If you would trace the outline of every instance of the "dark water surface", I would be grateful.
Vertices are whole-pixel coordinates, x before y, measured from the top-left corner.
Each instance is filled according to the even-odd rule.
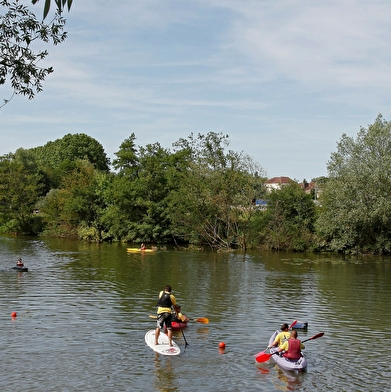
[[[44,240],[0,237],[0,391],[310,391],[385,391],[391,389],[390,343],[391,289],[391,259],[387,257],[343,257],[326,255],[279,253],[212,253],[169,249],[147,254],[127,253],[125,245],[111,244],[98,245],[59,240]],[[183,351],[178,357],[159,356],[145,345],[144,336],[147,330],[155,328],[155,321],[148,316],[154,314],[157,294],[166,284],[171,284],[184,313],[190,317],[207,317],[211,322],[207,325],[193,322],[183,331],[189,344],[186,348],[181,332],[176,333],[174,338]],[[269,338],[282,322],[290,323],[295,319],[309,321],[308,332],[299,332],[300,339],[308,338],[321,331],[326,332],[323,337],[306,343],[306,354],[309,365],[307,372],[299,375],[284,373],[273,364],[256,367],[253,355],[266,348]],[[18,257],[22,257],[30,272],[24,273],[10,270]],[[218,345],[223,340],[226,344],[225,352],[220,352]],[[19,315],[13,320],[10,314],[15,311]]]

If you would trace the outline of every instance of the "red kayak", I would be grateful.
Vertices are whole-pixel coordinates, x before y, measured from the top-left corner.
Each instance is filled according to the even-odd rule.
[[[174,331],[178,331],[184,328],[186,328],[188,323],[186,322],[179,322],[173,321],[171,322],[172,330]]]
[[[185,328],[186,328],[188,323],[182,322],[179,323],[179,322],[172,321],[171,326],[172,324],[172,330],[178,330]]]

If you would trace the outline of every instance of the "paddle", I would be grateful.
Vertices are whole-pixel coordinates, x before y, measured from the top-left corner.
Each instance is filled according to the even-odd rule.
[[[191,319],[193,320],[200,323],[205,324],[209,324],[209,319],[204,317],[197,317],[199,318],[195,318]]]
[[[262,352],[258,355],[256,357],[256,362],[260,363],[265,362],[269,360],[271,356],[278,353],[278,351],[275,351],[277,352],[267,354],[269,353]],[[321,332],[315,335],[310,338],[303,340],[302,343],[322,337],[324,334],[324,332]]]
[[[203,324],[207,324],[209,323],[209,319],[204,317],[200,317],[198,318],[194,318],[190,320],[192,320]],[[158,317],[155,315],[149,315],[150,318],[152,318],[156,319]]]
[[[296,325],[298,321],[296,320],[294,320],[291,324],[288,329],[290,330],[291,329]]]
[[[182,333],[185,343],[185,347],[189,345],[185,336],[180,322],[178,324]],[[151,318],[157,319],[157,316],[155,315],[149,315],[150,319]],[[208,324],[209,320],[207,319],[206,319]],[[205,318],[201,318],[199,319],[203,319]]]
[[[294,320],[288,328],[289,330],[293,328],[297,323],[299,321],[295,320]],[[263,355],[268,348],[268,346],[266,349],[262,351],[257,354],[255,354],[256,359],[259,356]]]
[[[307,341],[316,339],[322,337],[324,334],[324,332],[321,332],[315,335],[310,338],[303,340],[302,343],[306,342]]]
[[[189,345],[186,339],[185,335],[181,326],[181,323],[179,323],[179,326],[183,336],[185,343],[185,348]]]

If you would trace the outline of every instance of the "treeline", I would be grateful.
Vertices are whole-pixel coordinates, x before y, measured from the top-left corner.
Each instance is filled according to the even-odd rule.
[[[243,152],[229,150],[228,136],[212,132],[177,140],[170,149],[163,148],[159,143],[137,146],[134,133],[123,141],[111,163],[99,142],[84,134],[69,134],[60,139],[32,149],[19,149],[15,152],[0,157],[0,229],[2,233],[9,233],[72,238],[90,241],[118,241],[135,243],[166,244],[208,246],[215,249],[252,248],[279,250],[391,253],[391,126],[379,114],[374,124],[360,130],[356,139],[343,135],[327,166],[329,174],[328,179],[316,179],[320,196],[317,203],[294,181],[278,190],[268,192],[265,186],[266,177],[262,167]],[[267,200],[267,208],[258,208],[253,202],[258,199]]]

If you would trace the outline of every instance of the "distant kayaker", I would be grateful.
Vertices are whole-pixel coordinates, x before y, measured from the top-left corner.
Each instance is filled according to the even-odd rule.
[[[21,267],[25,266],[24,265],[21,258],[18,258],[17,263],[16,261],[16,266]]]
[[[189,322],[189,318],[188,318],[184,315],[181,312],[181,306],[178,304],[174,306],[175,314],[174,318],[171,320],[180,323],[187,323]]]
[[[172,318],[172,307],[176,305],[176,300],[175,296],[171,294],[172,289],[170,285],[167,285],[164,290],[159,293],[159,298],[157,304],[158,308],[157,311],[157,326],[155,332],[155,345],[158,345],[158,340],[160,333],[160,329],[167,329],[167,334],[169,341],[169,346],[172,346],[172,324],[171,326]]]
[[[146,247],[144,243],[142,243],[140,247],[140,250],[145,250],[146,248]]]
[[[269,346],[267,347],[269,348],[277,346],[281,347],[290,337],[291,336],[291,332],[289,332],[289,328],[288,324],[285,323],[281,325],[281,332],[277,334],[277,335],[273,343]]]
[[[296,337],[298,336],[297,331],[296,332],[295,330],[291,332],[291,336],[282,346],[278,348],[277,352],[284,352],[283,356],[291,360],[296,360],[300,359],[301,355],[302,355],[300,350],[305,348],[304,344]]]

